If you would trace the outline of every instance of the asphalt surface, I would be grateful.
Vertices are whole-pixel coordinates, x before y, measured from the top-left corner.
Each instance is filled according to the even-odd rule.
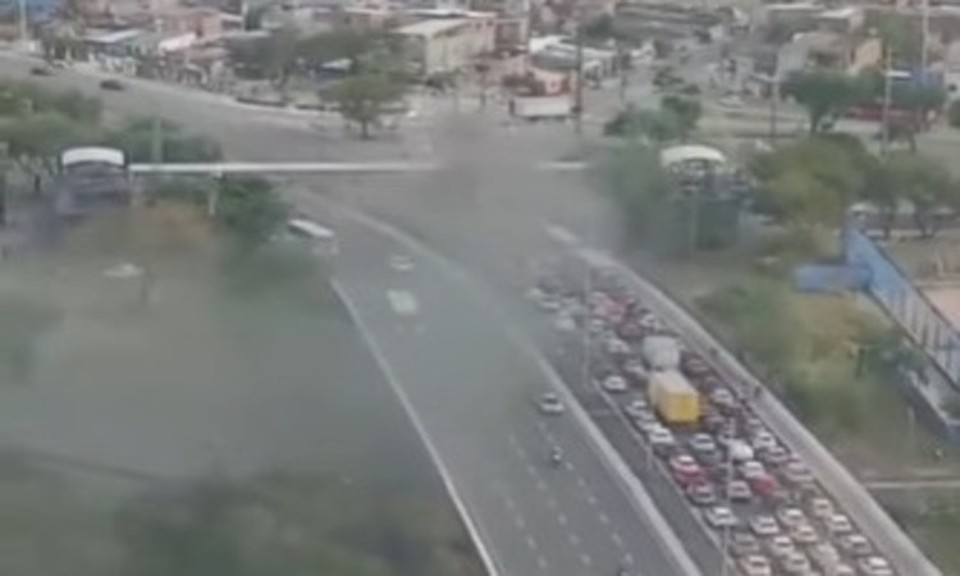
[[[448,273],[430,261],[417,262],[414,271],[400,275],[386,264],[397,245],[359,225],[345,221],[336,224],[343,243],[338,276],[430,435],[504,574],[611,574],[623,562],[633,565],[637,575],[660,576],[679,574],[652,529],[588,445],[581,428],[568,416],[545,419],[537,415],[532,398],[549,387],[536,362],[506,340],[502,328],[488,310],[464,295],[463,290]],[[306,118],[243,109],[216,97],[134,82],[123,92],[104,92],[98,89],[98,79],[62,70],[52,77],[33,78],[39,83],[100,93],[111,113],[126,115],[157,114],[221,139],[232,158],[267,160],[355,159],[378,155],[376,144],[343,142],[334,148],[328,145]],[[386,291],[400,287],[412,291],[421,303],[420,318],[412,323],[397,317],[388,302]],[[30,64],[2,58],[0,73],[25,77]],[[547,465],[548,450],[554,443],[564,448],[566,465],[557,471]]]

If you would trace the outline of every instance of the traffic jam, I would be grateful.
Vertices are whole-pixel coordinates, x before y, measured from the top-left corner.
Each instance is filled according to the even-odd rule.
[[[589,384],[623,422],[657,469],[684,498],[710,539],[729,556],[730,573],[749,576],[893,576],[895,570],[816,480],[806,464],[772,433],[751,407],[752,400],[764,390],[732,386],[718,375],[712,353],[702,355],[690,349],[668,325],[646,308],[627,278],[613,270],[589,268],[569,254],[541,264],[525,296],[543,314],[554,344],[549,347],[552,362],[562,363],[572,349],[588,350],[581,377],[564,377],[571,389],[589,374]],[[541,413],[560,416],[565,410],[558,396],[546,391],[539,400]]]

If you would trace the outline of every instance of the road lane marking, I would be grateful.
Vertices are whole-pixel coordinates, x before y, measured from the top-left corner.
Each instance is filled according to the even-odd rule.
[[[532,536],[528,535],[526,539],[527,544],[529,549],[533,551],[537,551],[538,547],[536,540]]]
[[[597,505],[597,501],[596,497],[591,493],[587,493],[587,501],[592,505],[596,506]]]
[[[546,560],[544,556],[540,555],[542,556],[538,556],[537,561],[538,567],[542,570],[546,571],[548,566]]]
[[[601,512],[599,516],[601,523],[605,525],[609,525],[610,524],[610,520],[608,516],[604,513]]]
[[[568,461],[565,465],[568,470],[572,472],[573,471],[575,470],[573,463]]]
[[[521,515],[517,514],[514,517],[514,522],[518,529],[523,530],[524,530],[526,526],[524,518]]]
[[[589,555],[585,554],[580,554],[579,558],[581,562],[584,566],[589,568],[592,564],[592,559]]]
[[[578,476],[577,479],[577,484],[582,488],[586,488],[586,484],[585,480],[581,477]]]
[[[633,566],[634,564],[634,558],[632,554],[633,553],[627,553],[624,558],[624,563],[628,566]]]
[[[611,538],[617,547],[622,548],[624,543],[622,539],[618,533],[614,532],[611,536]]]
[[[510,511],[514,511],[516,507],[515,501],[509,496],[505,498],[505,504],[508,510]]]
[[[580,546],[580,541],[579,537],[575,534],[571,533],[568,538],[570,544],[576,547]]]
[[[557,518],[558,522],[563,526],[567,526],[568,522],[568,520],[567,516],[561,513],[560,513]]]
[[[538,422],[537,420],[537,425],[540,430],[546,432],[547,430],[547,426],[545,421],[541,420],[539,420]]]
[[[512,446],[516,446],[518,445],[518,441],[515,435],[511,434],[507,437],[509,442]]]
[[[537,487],[541,492],[545,492],[547,489],[547,485],[543,479],[538,479],[537,483]]]
[[[527,470],[529,474],[535,477],[537,476],[537,472],[533,465],[532,464],[528,464],[527,466]]]
[[[547,502],[548,506],[552,509],[556,509],[558,505],[557,506],[557,502],[555,498],[551,496],[551,497],[548,498]]]

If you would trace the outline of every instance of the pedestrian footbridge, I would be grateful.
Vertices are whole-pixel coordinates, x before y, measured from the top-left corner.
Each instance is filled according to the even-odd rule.
[[[402,162],[385,161],[381,162],[347,163],[339,162],[227,162],[205,163],[132,163],[127,166],[131,174],[191,174],[198,175],[207,174],[215,176],[241,174],[393,174],[429,172],[440,170],[443,165],[434,163]],[[537,170],[550,171],[581,171],[587,166],[585,162],[542,162],[534,165]]]

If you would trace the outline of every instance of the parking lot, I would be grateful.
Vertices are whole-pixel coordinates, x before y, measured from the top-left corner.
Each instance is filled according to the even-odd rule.
[[[766,391],[721,377],[711,353],[700,354],[690,349],[671,328],[646,308],[626,279],[607,269],[590,268],[570,254],[554,254],[540,262],[525,296],[541,314],[541,343],[575,396],[649,489],[678,534],[686,540],[706,538],[715,554],[694,558],[706,574],[723,573],[718,554],[726,553],[728,573],[749,576],[891,576],[894,569],[816,480],[804,461],[784,444],[755,413],[750,405]],[[679,411],[677,399],[695,399],[687,408]]]

